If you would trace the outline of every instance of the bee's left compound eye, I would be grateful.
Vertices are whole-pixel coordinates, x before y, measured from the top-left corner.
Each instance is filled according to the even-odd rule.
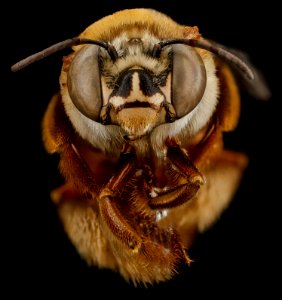
[[[70,66],[67,83],[68,83],[68,91],[73,103],[80,112],[87,117],[93,120],[98,120],[102,104],[101,97],[101,85],[100,78],[99,61],[98,57],[99,53],[99,46],[95,45],[89,45],[82,48],[76,56]]]
[[[171,45],[173,53],[172,87],[172,103],[175,109],[178,118],[185,116],[195,108],[202,98],[206,87],[206,70],[203,62],[201,58],[193,48],[189,46],[180,44]]]

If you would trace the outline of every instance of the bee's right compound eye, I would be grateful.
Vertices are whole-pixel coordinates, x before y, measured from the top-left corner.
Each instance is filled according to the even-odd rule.
[[[101,109],[102,105],[101,90],[101,79],[98,59],[100,47],[96,45],[87,45],[78,52],[70,66],[67,83],[68,83],[68,91],[73,103],[80,112],[87,117],[95,121],[99,119]]]

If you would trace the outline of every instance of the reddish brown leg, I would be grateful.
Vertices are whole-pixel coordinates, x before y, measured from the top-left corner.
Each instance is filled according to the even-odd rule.
[[[172,166],[173,171],[174,175],[179,176],[178,185],[174,186],[162,191],[158,192],[156,197],[149,199],[149,206],[154,209],[162,209],[174,207],[180,205],[193,198],[204,181],[203,177],[197,168],[193,164],[189,158],[187,153],[185,149],[181,148],[174,139],[168,142],[168,150],[167,157]]]
[[[115,236],[133,250],[138,250],[141,244],[141,240],[138,235],[121,213],[117,204],[117,200],[116,195],[126,183],[132,174],[135,169],[135,155],[133,149],[130,145],[126,145],[122,151],[115,175],[113,175],[109,181],[101,190],[102,191],[92,190],[96,194],[98,193],[98,197],[94,199],[98,199],[98,205],[103,219],[106,223]],[[72,144],[72,148],[76,155],[82,163],[85,168],[89,168],[87,164],[83,159],[74,144]],[[87,172],[90,176],[91,172]]]
[[[134,169],[134,160],[135,156],[132,151],[132,147],[128,146],[122,153],[117,172],[111,178],[108,183],[101,191],[98,197],[98,203],[102,217],[106,222],[113,234],[130,248],[137,251],[140,247],[141,243],[141,240],[138,235],[133,228],[129,225],[127,221],[121,213],[118,207],[116,200],[116,195],[122,186],[123,187],[128,180]]]
[[[114,198],[112,193],[109,189],[108,191],[103,190],[98,199],[99,202],[100,212],[103,218],[110,229],[114,235],[132,250],[137,251],[140,247],[142,242],[140,238],[134,229],[129,225],[127,220],[123,216],[118,208],[116,201],[116,198]],[[111,192],[108,194],[106,193]]]
[[[127,221],[121,213],[117,204],[116,195],[128,180],[135,168],[135,156],[133,149],[130,145],[125,145],[125,146],[121,153],[120,158],[115,175],[112,176],[107,184],[99,191],[95,190],[95,185],[92,184],[91,191],[94,195],[98,194],[99,195],[92,200],[98,201],[98,205],[100,210],[101,216],[115,236],[133,250],[137,251],[141,244],[141,240],[133,228],[129,225]],[[78,159],[79,159],[82,166],[87,169],[88,165],[81,156],[74,144],[72,144],[72,149]],[[88,180],[95,182],[91,178],[91,173],[88,169]]]

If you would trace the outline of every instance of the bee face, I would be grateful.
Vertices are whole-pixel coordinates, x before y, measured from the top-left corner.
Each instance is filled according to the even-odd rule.
[[[206,60],[212,61],[211,57],[206,52],[203,57],[193,48],[185,45],[175,45],[164,48],[158,56],[154,55],[154,49],[161,40],[148,30],[133,30],[129,32],[122,32],[109,41],[114,47],[118,55],[113,62],[106,50],[94,45],[86,46],[79,50],[69,67],[67,76],[62,75],[62,87],[68,86],[68,90],[65,90],[66,97],[63,98],[67,106],[72,106],[73,110],[69,112],[74,124],[83,136],[87,135],[85,127],[89,128],[89,123],[97,122],[106,125],[114,125],[116,135],[111,138],[115,139],[121,135],[128,140],[134,140],[151,135],[155,128],[163,124],[171,123],[188,115],[199,105],[206,91],[212,89],[217,90],[217,83],[208,81],[207,76],[214,76],[212,71],[207,71],[206,67],[213,69],[214,65],[205,63]],[[76,108],[88,119],[85,126],[81,126],[81,120],[75,121]],[[211,104],[206,115],[208,119],[214,108]],[[188,123],[181,123],[177,125],[180,132]],[[203,124],[196,124],[196,132]],[[173,125],[168,127],[172,130],[177,127]],[[210,102],[215,104],[216,96]],[[63,79],[67,77],[67,83]],[[106,127],[102,130],[107,131]]]
[[[119,57],[114,63],[106,59],[101,59],[101,71],[103,107],[101,114],[101,118],[104,123],[116,124],[121,127],[125,134],[126,139],[135,140],[151,132],[152,129],[158,125],[165,122],[167,118],[165,109],[170,101],[171,78],[170,73],[170,62],[168,54],[160,59],[156,59],[152,55],[154,45],[160,41],[152,37],[146,32],[142,35],[132,37],[124,33],[119,37],[113,40],[113,44],[117,50]]]

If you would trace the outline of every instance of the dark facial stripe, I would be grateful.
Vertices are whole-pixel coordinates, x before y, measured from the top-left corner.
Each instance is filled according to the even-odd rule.
[[[123,98],[127,98],[129,96],[132,89],[132,83],[133,71],[129,71],[127,72],[118,78],[117,83],[116,81],[117,88],[114,89],[111,95],[112,96],[119,96]]]
[[[138,69],[136,70],[129,70],[121,75],[118,79],[116,83],[116,87],[111,94],[111,98],[113,96],[119,96],[123,98],[127,98],[132,90],[132,82],[133,74],[138,72],[140,84],[139,88],[145,96],[151,96],[157,93],[161,93],[161,91],[158,87],[153,84],[153,77],[144,70],[140,70]]]
[[[153,84],[153,80],[151,76],[147,73],[144,71],[138,70],[140,83],[140,90],[142,91],[145,96],[151,96],[157,93],[158,92],[160,92],[160,89],[156,86]]]

